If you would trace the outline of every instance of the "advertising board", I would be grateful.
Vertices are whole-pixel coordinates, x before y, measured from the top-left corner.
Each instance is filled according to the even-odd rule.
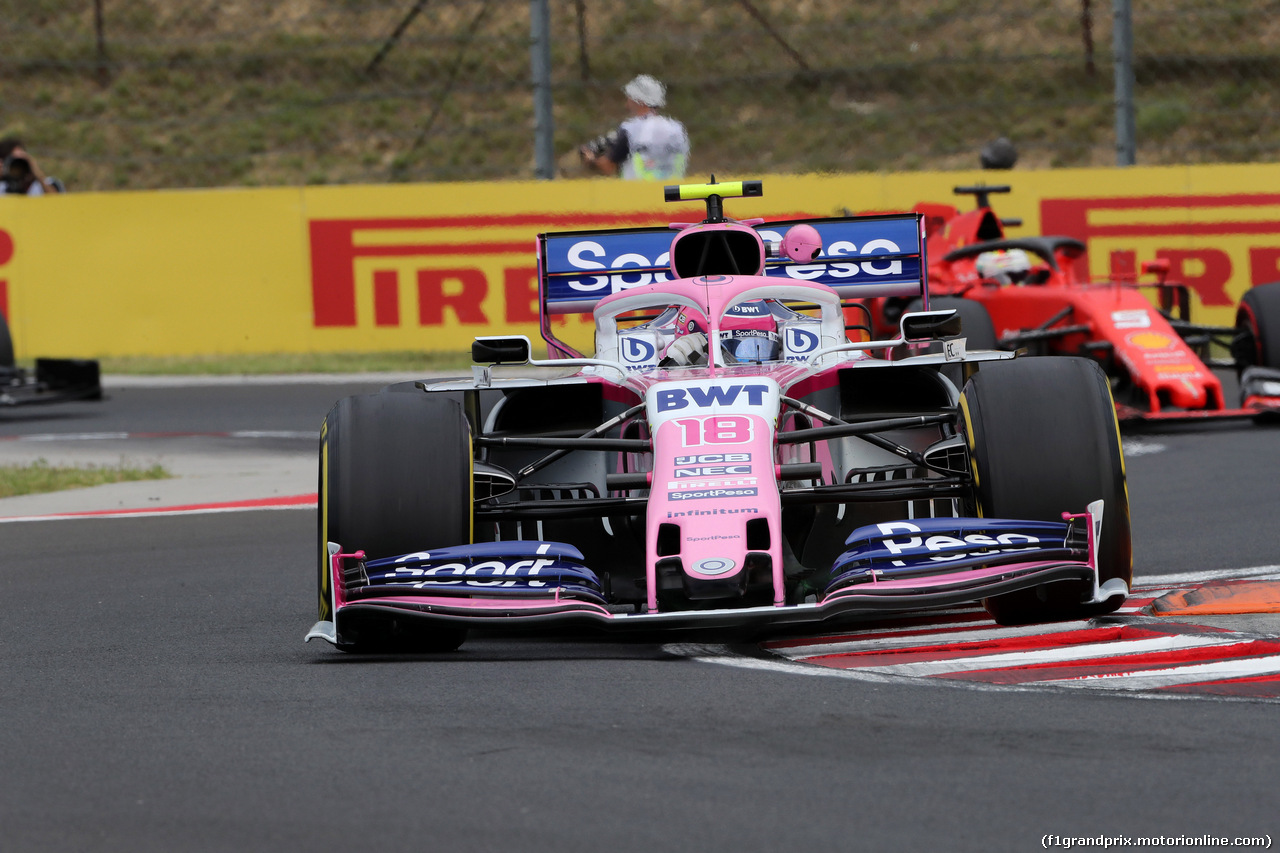
[[[30,199],[0,197],[0,309],[9,319],[18,357],[418,350],[464,352],[475,335],[525,334],[537,339],[536,235],[543,232],[655,226],[702,219],[701,202],[665,203],[656,184],[597,179],[571,181],[86,193]],[[972,205],[972,198],[953,196],[953,187],[983,182],[1012,185],[1012,193],[991,196],[998,215],[1023,221],[1010,235],[1067,234],[1085,241],[1089,252],[1079,261],[1094,277],[1133,271],[1145,260],[1164,258],[1193,291],[1193,317],[1205,323],[1230,324],[1241,293],[1256,284],[1280,279],[1280,195],[1255,191],[1260,186],[1280,185],[1280,164],[1077,170],[780,176],[746,175],[764,180],[764,197],[727,200],[729,216],[780,219],[905,210],[922,201]],[[566,341],[588,334],[583,316],[557,316]]]

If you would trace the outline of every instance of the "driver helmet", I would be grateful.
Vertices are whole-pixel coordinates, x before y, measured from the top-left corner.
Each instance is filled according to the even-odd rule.
[[[729,363],[755,363],[778,361],[781,357],[781,338],[777,330],[777,322],[766,300],[753,300],[736,305],[726,311],[721,321],[721,346]],[[690,334],[708,334],[709,324],[703,313],[684,307],[676,318],[675,340]]]
[[[975,267],[980,278],[992,280],[1000,284],[1022,283],[1028,278],[1032,265],[1026,252],[1021,249],[1010,249],[984,252],[977,257]]]

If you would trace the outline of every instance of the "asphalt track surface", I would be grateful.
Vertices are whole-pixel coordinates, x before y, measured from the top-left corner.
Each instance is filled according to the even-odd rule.
[[[1254,700],[1152,700],[1094,693],[972,690],[919,682],[875,683],[704,663],[662,638],[476,636],[454,655],[354,658],[300,638],[313,621],[312,509],[0,524],[0,851],[294,851],[363,850],[529,851],[1024,850],[1041,848],[1043,836],[1280,836],[1280,704]],[[1138,576],[1280,564],[1280,429],[1226,424],[1169,428],[1126,437]],[[245,433],[238,441],[268,457],[310,454],[322,414],[336,397],[376,384],[117,388],[106,401],[0,413],[0,438],[51,433]],[[136,439],[139,454],[171,452],[173,435]]]

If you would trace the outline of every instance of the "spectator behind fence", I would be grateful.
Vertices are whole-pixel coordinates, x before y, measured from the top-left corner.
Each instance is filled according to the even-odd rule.
[[[665,86],[653,77],[641,74],[623,87],[631,117],[622,122],[617,129],[581,147],[579,151],[583,164],[592,170],[607,175],[621,174],[621,178],[635,180],[665,180],[682,178],[686,170],[690,146],[686,130],[681,121],[658,113],[666,104]]]
[[[3,172],[0,176],[0,194],[35,196],[51,193],[59,193],[65,191],[57,179],[46,176],[36,161],[27,153],[20,139],[8,138],[0,142],[0,160],[3,164]]]

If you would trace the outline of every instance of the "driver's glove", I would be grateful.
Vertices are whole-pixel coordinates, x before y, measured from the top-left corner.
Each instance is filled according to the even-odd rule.
[[[688,366],[708,363],[707,352],[708,341],[706,335],[702,333],[695,333],[683,336],[674,342],[667,350],[660,364],[661,367],[680,366]]]

